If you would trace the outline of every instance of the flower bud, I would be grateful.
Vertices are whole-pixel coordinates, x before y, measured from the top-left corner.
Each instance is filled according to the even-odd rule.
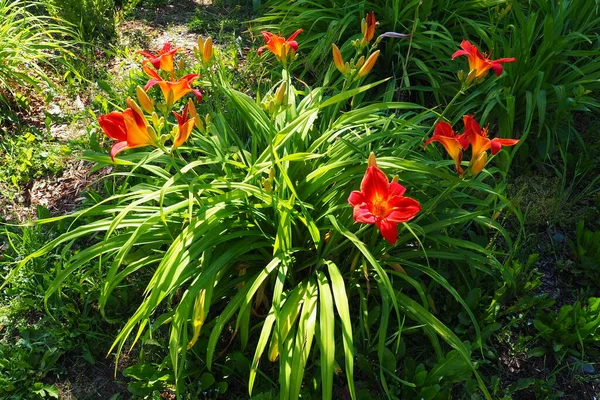
[[[356,64],[356,68],[360,68],[364,65],[365,59],[365,57],[363,56],[361,56]]]
[[[377,50],[369,56],[365,63],[360,69],[355,79],[355,80],[363,77],[367,75],[372,69],[380,53],[380,50]]]
[[[269,171],[269,178],[268,178],[270,182],[274,182],[273,181],[275,177],[275,168],[273,167],[271,167]]]
[[[473,175],[477,175],[485,166],[487,162],[488,156],[487,157],[487,152],[482,152],[475,160],[472,164],[471,169],[471,174]]]
[[[197,116],[197,112],[194,103],[191,98],[190,98],[187,105],[189,114],[190,114],[191,118],[195,118]]]
[[[471,84],[477,77],[477,70],[475,69],[471,69],[473,70],[470,70],[465,80],[465,81],[467,84]]]
[[[137,86],[136,90],[137,98],[142,108],[148,113],[152,113],[154,110],[154,104],[142,87],[138,86]]]
[[[376,159],[374,152],[371,152],[368,159],[368,165],[369,167],[374,166],[376,167],[377,166]]]
[[[209,63],[211,59],[213,54],[213,49],[212,40],[209,36],[204,43],[203,51],[202,55],[204,64],[208,64]]]
[[[336,67],[342,74],[346,74],[347,71],[345,67],[343,57],[338,47],[334,44],[332,46],[333,57],[334,63]]]
[[[197,115],[194,117],[195,125],[198,129],[200,132],[205,133],[205,126],[203,122],[201,117],[198,115]]]
[[[283,104],[285,95],[286,95],[287,91],[287,82],[283,82],[279,87],[276,92],[275,95],[275,99],[274,101],[276,106]]]

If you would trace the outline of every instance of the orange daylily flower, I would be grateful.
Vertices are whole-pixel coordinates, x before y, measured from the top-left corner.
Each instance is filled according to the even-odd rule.
[[[110,155],[113,161],[115,156],[123,150],[146,146],[156,146],[158,140],[156,136],[153,132],[148,130],[148,123],[144,115],[138,105],[130,99],[127,99],[128,108],[122,112],[112,112],[106,115],[102,115],[98,117],[98,121],[102,129],[109,138],[117,140],[111,150]]]
[[[361,183],[361,190],[352,192],[348,199],[349,204],[354,208],[353,215],[356,222],[368,224],[375,224],[379,229],[382,235],[390,244],[395,244],[397,237],[397,224],[406,222],[414,218],[421,209],[420,203],[412,198],[402,196],[407,189],[398,183],[395,177],[390,183],[384,172],[377,167],[374,153],[370,154],[367,170]]]
[[[168,99],[172,96],[172,102],[174,103],[188,93],[194,93],[199,103],[202,99],[202,95],[200,91],[196,89],[192,89],[190,85],[193,81],[199,77],[199,74],[189,74],[174,82],[164,80],[151,68],[147,65],[143,65],[144,72],[151,78],[146,85],[144,89],[146,91],[156,84],[158,84],[165,98]]]
[[[177,119],[178,123],[178,132],[176,137],[173,142],[173,145],[175,148],[181,146],[189,137],[194,127],[195,123],[195,118],[196,112],[193,103],[190,98],[189,103],[185,106],[181,115],[173,111],[173,113]],[[187,114],[191,114],[191,117]]]
[[[285,61],[288,57],[292,57],[298,49],[298,44],[295,39],[299,34],[303,32],[303,29],[299,29],[286,39],[278,35],[265,31],[261,32],[266,42],[266,45],[259,48],[257,52],[260,57],[265,49],[266,49],[272,52],[281,62]]]
[[[509,139],[499,138],[489,139],[488,137],[489,125],[484,128],[482,128],[472,115],[467,115],[462,118],[465,126],[465,132],[464,134],[471,145],[472,151],[471,163],[472,167],[472,172],[475,174],[481,171],[487,160],[487,153],[484,153],[489,149],[491,149],[492,155],[496,155],[500,150],[502,146],[513,146],[520,142],[518,139]]]
[[[143,64],[150,63],[158,70],[161,69],[167,72],[173,76],[174,72],[174,55],[179,51],[183,49],[179,48],[171,48],[171,43],[167,42],[159,52],[155,54],[145,51],[139,51],[138,53],[148,58],[142,61]]]
[[[465,133],[459,135],[455,132],[450,124],[446,122],[439,122],[435,127],[434,133],[432,137],[426,141],[424,147],[426,148],[429,143],[436,141],[441,143],[455,163],[456,169],[460,176],[465,175],[461,165],[463,150],[468,147],[469,142]]]
[[[373,39],[375,32],[376,26],[380,24],[375,18],[374,12],[369,12],[366,17],[366,18],[362,20],[361,25],[361,31],[363,35],[363,40],[367,43]]]
[[[452,56],[453,61],[457,57],[466,55],[468,59],[470,71],[476,71],[473,73],[475,79],[486,75],[489,70],[493,69],[497,76],[500,76],[503,70],[502,63],[512,62],[516,61],[516,58],[503,58],[495,60],[490,60],[487,54],[481,54],[476,46],[472,45],[469,41],[463,40],[461,43],[461,50],[456,51]]]

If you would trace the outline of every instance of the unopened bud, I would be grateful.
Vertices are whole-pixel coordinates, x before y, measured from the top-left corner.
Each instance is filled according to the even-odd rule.
[[[466,83],[469,84],[473,82],[477,77],[477,70],[475,69],[471,69],[473,70],[470,70],[466,78]]]
[[[377,166],[375,154],[372,152],[371,152],[368,159],[368,165],[369,167],[374,166],[376,167]]]
[[[279,105],[283,104],[284,98],[286,94],[287,90],[287,82],[283,82],[279,87],[276,92],[275,95],[275,105],[279,106]]]
[[[345,67],[343,57],[338,47],[334,44],[332,46],[332,50],[334,63],[337,69],[344,75],[347,71]]]
[[[142,87],[138,86],[137,85],[136,92],[137,98],[142,108],[148,113],[152,113],[154,110],[154,104]]]
[[[272,191],[272,187],[270,183],[267,179],[263,179],[262,183],[264,188],[267,193],[270,193]]]
[[[271,167],[269,171],[269,181],[272,182],[273,182],[273,181],[275,177],[275,168],[273,167]]]
[[[487,157],[487,152],[482,152],[476,159],[472,164],[471,169],[472,176],[473,175],[477,175],[485,166],[487,162],[488,156]]]
[[[380,53],[380,50],[377,50],[369,56],[369,57],[364,64],[360,69],[355,79],[358,79],[363,77],[367,75],[372,69],[375,64],[378,57]]]
[[[211,59],[213,54],[213,49],[212,40],[209,36],[204,43],[203,51],[202,55],[204,64],[208,64],[209,63]]]
[[[361,56],[356,64],[356,68],[360,68],[364,65],[365,59],[365,57],[363,56]]]
[[[188,111],[191,117],[191,118],[195,118],[197,116],[197,112],[194,103],[191,98],[190,98],[187,105]]]

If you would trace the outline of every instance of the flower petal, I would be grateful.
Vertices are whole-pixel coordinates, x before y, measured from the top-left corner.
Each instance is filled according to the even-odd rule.
[[[369,166],[361,183],[361,191],[364,195],[367,202],[374,203],[387,199],[388,195],[389,182],[384,172],[375,166]]]
[[[495,155],[499,152],[502,146],[511,146],[515,145],[520,141],[516,139],[508,139],[496,138],[491,140],[491,145],[490,143],[492,154]]]
[[[392,196],[401,196],[405,193],[406,189],[405,187],[398,183],[392,181],[389,186],[389,195]]]
[[[438,123],[435,127],[434,133],[434,137],[436,135],[451,137],[455,136],[452,126],[447,122],[443,121]]]
[[[362,192],[356,191],[352,191],[348,199],[348,201],[351,206],[355,206],[357,205],[365,202],[365,198]]]
[[[128,143],[125,141],[119,141],[112,146],[110,154],[111,159],[114,161],[115,156],[122,151],[123,151],[129,148]]]
[[[376,222],[376,218],[371,212],[367,203],[361,203],[354,206],[353,213],[353,217],[356,222],[364,223],[368,224],[372,224]]]
[[[110,114],[98,116],[98,121],[100,126],[108,137],[120,141],[125,141],[127,136],[123,117],[123,113],[119,112],[111,112]]]
[[[397,237],[397,223],[386,220],[377,220],[376,224],[380,231],[383,237],[391,244],[395,244]]]
[[[303,29],[299,29],[291,35],[286,41],[289,42],[294,41],[294,40],[299,34],[303,32]],[[297,49],[297,44],[295,49],[296,51]]]
[[[390,200],[388,204],[393,207],[392,212],[385,218],[389,221],[397,223],[406,222],[414,218],[419,211],[421,210],[421,206],[419,202],[409,197],[396,196]]]

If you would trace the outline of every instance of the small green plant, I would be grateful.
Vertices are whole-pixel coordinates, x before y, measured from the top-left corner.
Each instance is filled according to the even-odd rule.
[[[586,229],[584,221],[579,221],[576,230],[576,241],[570,241],[571,249],[575,257],[576,264],[573,272],[576,274],[583,274],[596,285],[600,287],[600,230],[594,231]]]
[[[11,137],[7,134],[0,137],[0,182],[8,183],[17,189],[22,185],[26,184],[37,178],[47,175],[56,175],[61,171],[64,165],[64,158],[72,152],[71,148],[64,144],[45,140],[45,134],[38,132],[27,131],[23,134],[15,135]]]
[[[598,349],[594,349],[594,346],[600,343],[600,298],[589,298],[586,307],[579,301],[572,305],[566,305],[562,306],[557,314],[552,313],[545,310],[539,310],[533,323],[538,332],[540,337],[544,339],[551,349],[560,359],[566,355],[572,355],[581,359],[584,359],[586,355],[594,355],[598,353]]]

